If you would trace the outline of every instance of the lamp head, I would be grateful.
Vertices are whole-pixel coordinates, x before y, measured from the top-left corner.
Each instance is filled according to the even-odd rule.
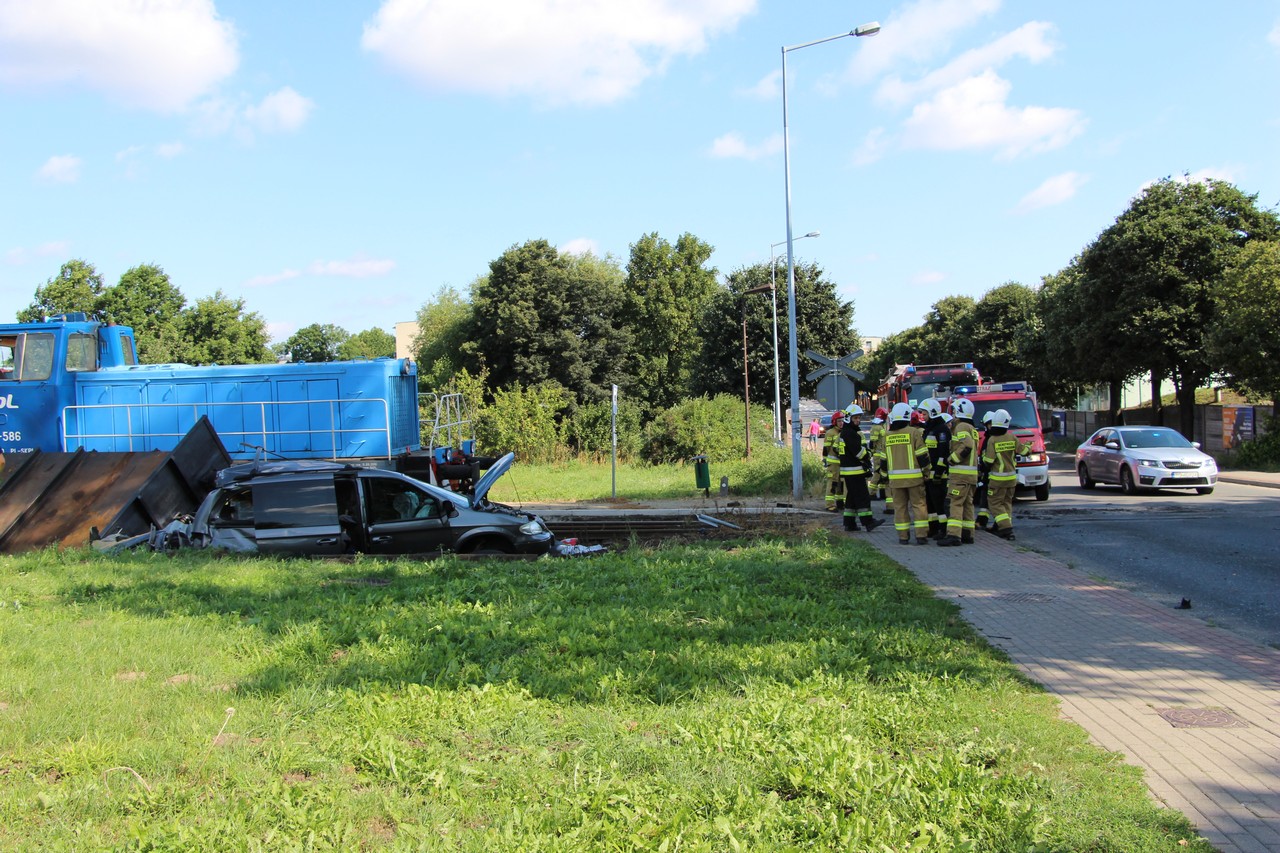
[[[858,26],[852,33],[855,37],[871,36],[877,34],[881,29],[879,22],[872,22]]]
[[[803,237],[805,238],[820,237],[820,231],[811,231],[811,232],[804,234]]]

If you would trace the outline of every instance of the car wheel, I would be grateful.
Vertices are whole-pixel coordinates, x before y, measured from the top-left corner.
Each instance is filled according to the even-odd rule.
[[[486,538],[473,543],[466,548],[462,553],[478,556],[496,556],[510,554],[511,550],[508,544],[504,541],[490,538]]]
[[[1079,484],[1082,489],[1089,490],[1094,489],[1097,484],[1089,475],[1086,465],[1082,462],[1078,467],[1078,472]]]
[[[1214,487],[1210,486],[1208,487],[1197,487],[1195,492],[1199,495],[1208,495],[1214,492]]]
[[[1034,491],[1036,501],[1041,502],[1049,500],[1050,489],[1050,485],[1046,483],[1035,487]]]
[[[1127,495],[1132,495],[1137,493],[1137,488],[1135,485],[1131,471],[1128,467],[1122,467],[1120,473],[1120,488],[1122,492]]]

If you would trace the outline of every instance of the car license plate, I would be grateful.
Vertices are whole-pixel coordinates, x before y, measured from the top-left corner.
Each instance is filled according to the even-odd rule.
[[[1172,477],[1177,478],[1188,478],[1199,477],[1199,471],[1185,470],[1187,471],[1176,471],[1172,472]]]

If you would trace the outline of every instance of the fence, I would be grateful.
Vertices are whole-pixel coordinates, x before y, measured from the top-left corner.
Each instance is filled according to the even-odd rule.
[[[1273,406],[1253,406],[1195,405],[1193,419],[1193,441],[1198,441],[1207,452],[1217,453],[1234,449],[1244,442],[1253,440],[1265,433],[1265,421],[1273,412]],[[1152,408],[1146,407],[1123,409],[1113,424],[1107,411],[1054,410],[1050,414],[1060,422],[1057,434],[1076,439],[1084,439],[1101,427],[1116,425],[1152,425]],[[1162,407],[1160,427],[1180,428],[1180,407],[1175,404]]]

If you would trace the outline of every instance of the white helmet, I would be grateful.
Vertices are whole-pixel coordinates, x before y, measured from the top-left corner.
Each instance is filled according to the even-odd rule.
[[[929,418],[934,418],[939,417],[942,413],[942,406],[936,398],[927,398],[917,408]]]
[[[955,399],[951,406],[951,410],[955,417],[959,418],[972,420],[975,410],[973,403],[965,397]]]
[[[949,424],[955,419],[950,413],[943,412],[940,416],[944,423]]]
[[[982,420],[983,425],[990,425],[995,415],[995,410],[990,410],[983,414]]]
[[[845,410],[844,409],[846,417],[859,417],[864,414],[864,410],[856,404],[851,403]]]
[[[889,414],[890,422],[909,421],[911,416],[912,408],[908,403],[902,402],[894,405]]]
[[[1006,409],[997,409],[992,415],[990,423],[992,427],[1008,428],[1011,423],[1011,415]]]

